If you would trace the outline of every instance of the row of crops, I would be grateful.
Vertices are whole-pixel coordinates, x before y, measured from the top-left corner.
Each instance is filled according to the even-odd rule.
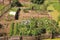
[[[53,20],[51,20],[47,18],[42,18],[38,19],[34,18],[31,18],[31,19],[23,21],[18,23],[18,22],[16,23],[12,23],[10,27],[10,31],[9,35],[12,36],[17,36],[15,35],[22,36],[36,36],[46,33],[50,33],[48,34],[52,33],[54,34],[58,33],[59,34],[60,33],[59,29],[60,29],[57,22]]]

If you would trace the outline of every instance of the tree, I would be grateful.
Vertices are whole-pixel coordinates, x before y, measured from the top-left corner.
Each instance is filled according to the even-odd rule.
[[[43,4],[45,0],[31,0],[32,3],[41,4]]]

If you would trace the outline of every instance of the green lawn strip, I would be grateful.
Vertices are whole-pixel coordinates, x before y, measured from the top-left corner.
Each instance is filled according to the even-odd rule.
[[[55,2],[52,4],[55,9],[60,12],[60,3],[59,2]]]
[[[54,39],[42,39],[45,40],[60,40],[60,38],[56,38]]]
[[[4,5],[0,5],[0,10],[3,9]]]
[[[16,12],[18,8],[16,7],[14,7],[9,10],[11,11],[15,11]]]
[[[6,6],[1,4],[0,4],[0,17],[1,15],[1,10]]]
[[[33,6],[33,8],[34,10],[39,11],[43,9],[44,8],[43,5],[33,4],[35,3],[31,3],[27,4],[22,4],[25,8],[27,10],[31,10]]]
[[[30,3],[28,4],[21,4],[25,7],[30,7],[35,6],[39,6],[41,5]]]

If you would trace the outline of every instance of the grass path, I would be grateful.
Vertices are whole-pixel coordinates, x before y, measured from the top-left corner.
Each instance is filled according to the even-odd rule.
[[[58,11],[54,9],[53,5],[51,5],[46,9],[50,10],[54,10],[53,11],[48,13],[52,16],[53,19],[57,21],[58,19],[59,12]]]
[[[60,38],[55,38],[57,39],[43,39],[46,40],[60,40]]]
[[[50,10],[54,10],[53,11],[48,13],[52,16],[53,19],[57,21],[58,20],[59,12],[59,11],[54,8],[53,5],[51,5],[46,9]],[[55,38],[57,39],[43,39],[46,40],[60,40],[60,38]],[[60,23],[59,21],[59,25],[60,27]]]

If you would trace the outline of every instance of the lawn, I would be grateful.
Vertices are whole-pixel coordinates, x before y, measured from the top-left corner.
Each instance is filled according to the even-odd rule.
[[[59,2],[55,2],[54,1],[53,6],[56,10],[60,12],[60,3]]]
[[[4,5],[0,4],[0,14],[1,16],[1,11],[4,7]]]
[[[16,7],[14,7],[9,10],[11,11],[15,11],[15,12],[19,9]]]
[[[54,2],[54,3],[50,5],[47,9],[49,10],[53,10],[54,11],[48,13],[52,16],[52,18],[57,21],[58,21],[58,17],[60,14],[60,3],[56,2]],[[59,27],[60,25],[60,20],[59,22]]]
[[[59,2],[55,2],[49,6],[48,7],[47,9],[49,10],[53,10],[54,11],[50,12],[49,13],[52,17],[54,20],[58,21],[58,17],[60,14],[60,3]],[[59,22],[59,27],[60,25],[60,20]]]
[[[46,40],[60,40],[60,38],[56,38],[54,39],[43,39]]]
[[[0,4],[0,11],[4,6],[5,5]]]
[[[59,12],[56,10],[55,9],[53,6],[54,5],[50,5],[47,9],[47,10],[51,10],[53,11],[48,13],[52,16],[52,18],[57,21],[58,21]]]

